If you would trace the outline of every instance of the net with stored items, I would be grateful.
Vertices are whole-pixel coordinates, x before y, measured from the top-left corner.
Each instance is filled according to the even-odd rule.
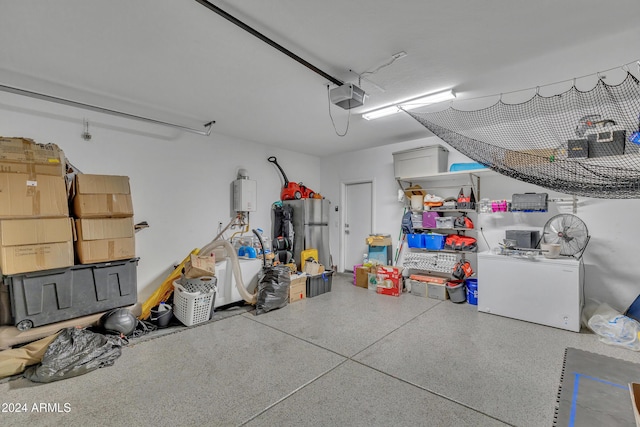
[[[451,106],[445,110],[434,112],[406,111],[414,118],[441,139],[468,157],[504,175],[562,193],[597,198],[640,198],[640,136],[639,120],[640,108],[640,84],[635,76],[627,72],[623,82],[614,85],[608,84],[599,75],[596,85],[588,91],[579,90],[574,84],[568,91],[552,96],[541,96],[538,91],[529,99],[520,103],[506,103],[501,99],[491,106],[473,111],[464,111]]]

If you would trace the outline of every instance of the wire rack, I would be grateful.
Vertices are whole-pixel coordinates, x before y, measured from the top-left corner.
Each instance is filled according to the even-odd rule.
[[[403,262],[403,267],[407,268],[438,272],[446,273],[450,273],[457,261],[457,254],[439,253],[416,252],[406,253]]]

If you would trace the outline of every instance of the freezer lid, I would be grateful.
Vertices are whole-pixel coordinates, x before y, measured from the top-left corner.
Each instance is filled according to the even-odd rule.
[[[492,259],[508,262],[539,263],[566,265],[574,266],[581,263],[583,259],[578,259],[571,257],[562,257],[553,259],[544,257],[543,255],[538,255],[532,258],[516,256],[503,255],[485,251],[478,253],[478,257],[484,259]]]

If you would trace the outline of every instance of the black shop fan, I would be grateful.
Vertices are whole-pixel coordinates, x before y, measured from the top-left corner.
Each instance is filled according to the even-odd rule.
[[[556,244],[560,244],[560,255],[569,256],[581,256],[585,249],[588,243],[590,238],[586,224],[581,219],[574,215],[570,214],[558,214],[549,219],[545,225],[543,231],[543,239],[545,243]]]

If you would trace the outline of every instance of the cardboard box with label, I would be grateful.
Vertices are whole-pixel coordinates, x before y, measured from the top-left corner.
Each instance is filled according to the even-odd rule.
[[[130,192],[129,177],[125,176],[78,174],[75,178],[75,195],[73,201],[73,208],[75,217],[80,218],[128,217],[133,216],[133,206]]]
[[[67,267],[74,265],[73,238],[71,219],[67,218],[31,218],[27,219],[6,219],[0,220],[0,269],[3,275],[8,275],[36,271]]]
[[[367,289],[368,287],[368,281],[369,273],[375,270],[371,267],[364,266],[356,267],[356,280],[355,285],[359,287]]]
[[[307,275],[303,273],[298,275],[292,275],[291,277],[289,295],[289,303],[300,300],[306,298]]]
[[[403,289],[402,274],[403,267],[387,266],[379,266],[377,270],[378,283],[376,291],[380,294],[399,296],[402,292]]]
[[[129,259],[135,257],[135,245],[133,217],[126,218],[86,218],[76,219],[75,224],[77,237],[76,246],[76,253],[81,264],[100,262],[123,259]]]
[[[22,218],[45,217],[69,217],[66,187],[64,177],[47,175],[31,175],[20,173],[0,173],[0,218]]]
[[[32,140],[27,138],[13,137],[0,137],[0,172],[9,173],[25,173],[32,176],[37,175],[48,175],[64,177],[66,172],[66,159],[63,151],[56,144],[39,144]]]
[[[199,255],[191,254],[184,267],[184,276],[187,278],[195,278],[215,275],[215,254],[211,253],[210,255]]]

